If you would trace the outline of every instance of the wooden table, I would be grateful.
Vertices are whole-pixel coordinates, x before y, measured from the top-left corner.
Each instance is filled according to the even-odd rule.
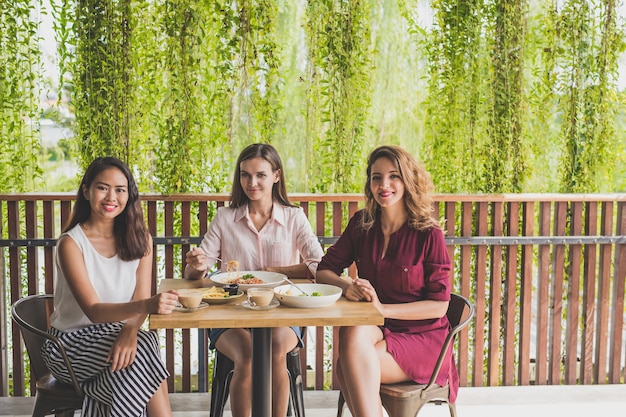
[[[245,308],[240,304],[245,300],[243,296],[240,300],[230,304],[214,305],[191,313],[175,312],[170,315],[150,315],[149,325],[151,329],[168,328],[251,328],[252,338],[252,381],[253,385],[252,398],[252,417],[271,417],[271,331],[271,327],[306,326],[335,326],[380,325],[384,324],[384,318],[370,302],[351,302],[342,297],[334,305],[320,308],[294,308],[281,305],[274,309],[263,311],[256,311]],[[159,292],[175,289],[209,287],[214,285],[211,281],[205,280],[163,279],[159,286]]]

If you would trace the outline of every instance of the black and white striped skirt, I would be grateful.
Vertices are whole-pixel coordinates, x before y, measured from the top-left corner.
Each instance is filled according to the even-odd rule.
[[[169,376],[161,357],[156,333],[142,330],[138,331],[136,359],[130,366],[112,373],[106,358],[124,323],[118,322],[93,325],[73,332],[62,332],[52,327],[49,332],[59,338],[69,357],[76,375],[85,394],[81,416],[89,417],[102,417],[117,416],[121,417],[144,416],[147,402],[151,399],[163,380]],[[41,350],[43,357],[53,375],[60,380],[71,383],[69,375],[56,346],[48,340]]]

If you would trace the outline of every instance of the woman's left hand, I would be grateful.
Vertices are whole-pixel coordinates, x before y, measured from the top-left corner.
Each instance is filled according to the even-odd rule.
[[[373,303],[376,308],[380,311],[381,304],[376,292],[376,291],[371,284],[369,280],[358,278],[353,283],[358,289],[362,295],[364,300]]]
[[[137,330],[125,327],[124,326],[111,348],[107,360],[110,364],[110,368],[112,372],[118,371],[131,365],[134,361],[137,350]]]

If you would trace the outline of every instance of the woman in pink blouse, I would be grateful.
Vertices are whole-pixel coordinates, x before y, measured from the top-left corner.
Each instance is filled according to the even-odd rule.
[[[329,248],[317,269],[317,282],[342,286],[344,295],[348,300],[373,302],[386,319],[383,327],[367,326],[344,327],[339,330],[339,354],[336,371],[346,403],[354,416],[383,416],[379,394],[380,384],[413,380],[419,383],[427,383],[442,345],[450,327],[446,314],[450,296],[450,261],[441,227],[432,216],[432,182],[426,170],[404,149],[393,146],[381,146],[371,153],[368,160],[365,190],[365,208],[354,215],[337,243]],[[451,397],[454,402],[458,385],[458,377],[450,349],[437,383],[442,384],[449,379],[452,391]],[[355,261],[359,278],[346,279],[339,274]]]
[[[253,144],[244,149],[237,160],[230,203],[227,207],[219,208],[199,247],[187,253],[184,277],[188,279],[202,279],[219,258],[225,261],[237,260],[241,270],[263,270],[283,273],[290,277],[313,277],[315,267],[323,255],[323,251],[302,209],[290,203],[286,192],[285,179],[281,160],[275,148],[267,144]],[[210,348],[216,348],[234,362],[234,371],[230,386],[230,403],[233,417],[249,417],[251,409],[251,333],[246,329],[210,329]],[[272,333],[272,415],[284,417],[287,412],[289,397],[289,379],[286,370],[286,354],[298,345],[303,347],[299,327],[289,328],[273,328]]]

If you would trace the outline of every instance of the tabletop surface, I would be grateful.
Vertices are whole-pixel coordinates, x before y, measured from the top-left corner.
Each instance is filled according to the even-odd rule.
[[[355,302],[349,301],[342,297],[334,304],[326,307],[312,308],[298,308],[281,305],[270,310],[258,311],[246,308],[240,304],[247,299],[244,296],[228,304],[214,305],[192,312],[184,312],[176,311],[168,315],[151,314],[149,321],[150,329],[167,328],[218,328],[269,327],[304,326],[333,326],[380,325],[384,324],[384,318],[371,302]],[[163,279],[159,285],[159,293],[172,289],[212,287],[214,283],[208,280]]]

